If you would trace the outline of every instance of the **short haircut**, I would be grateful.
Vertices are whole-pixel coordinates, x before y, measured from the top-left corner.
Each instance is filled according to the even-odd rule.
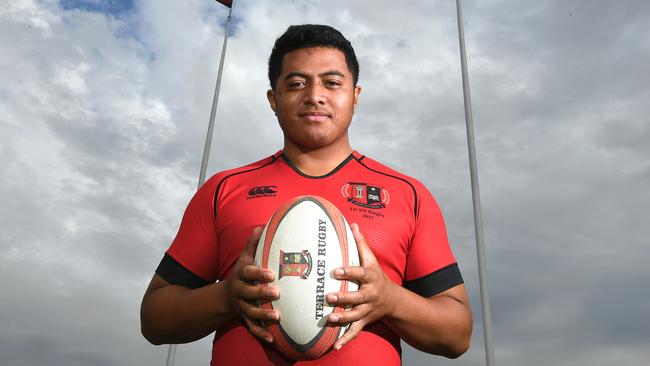
[[[337,49],[344,54],[347,66],[353,77],[354,86],[358,85],[359,65],[353,48],[350,42],[336,29],[326,25],[304,24],[289,26],[285,32],[276,40],[268,62],[268,75],[271,87],[274,91],[276,88],[277,79],[281,73],[283,58],[287,53],[300,49],[315,47],[325,47]]]

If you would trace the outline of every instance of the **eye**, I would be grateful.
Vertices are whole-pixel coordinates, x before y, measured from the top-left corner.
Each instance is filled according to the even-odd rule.
[[[303,88],[306,84],[307,83],[303,80],[292,80],[287,83],[287,87],[290,89],[299,89]]]
[[[338,87],[342,85],[342,82],[336,79],[330,79],[324,81],[324,85],[329,88],[334,88]]]

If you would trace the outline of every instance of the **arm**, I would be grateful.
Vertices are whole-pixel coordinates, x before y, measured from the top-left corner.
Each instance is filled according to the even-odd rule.
[[[395,285],[397,290],[395,294],[398,298],[395,311],[386,316],[385,323],[411,346],[425,352],[444,356],[450,358],[456,358],[466,352],[469,347],[470,338],[472,330],[472,315],[464,285],[459,285],[440,294],[427,298],[422,297],[406,289]]]
[[[201,338],[224,326],[235,318],[235,312],[227,298],[227,285],[226,281],[215,283],[196,289],[190,289],[182,286],[170,284],[161,277],[155,274],[144,296],[141,307],[141,330],[146,339],[153,344],[157,345],[167,343],[173,344],[190,342]]]
[[[146,339],[157,345],[165,343],[187,343],[201,338],[228,324],[239,316],[251,333],[257,337],[272,343],[273,339],[270,334],[257,324],[256,320],[276,320],[280,317],[277,311],[261,309],[252,304],[257,300],[273,300],[279,297],[279,289],[272,287],[251,285],[252,281],[267,282],[273,280],[274,272],[253,266],[254,248],[261,234],[261,228],[256,228],[248,241],[247,247],[240,256],[229,279],[215,283],[196,289],[171,284],[156,274],[145,293],[141,307],[141,330]]]
[[[344,336],[333,346],[338,349],[358,335],[365,325],[381,319],[406,342],[420,350],[453,358],[458,357],[468,349],[472,326],[472,316],[464,286],[460,285],[429,298],[422,297],[394,283],[384,274],[360,232],[357,225],[353,224],[352,229],[359,251],[362,266],[341,268],[335,271],[335,276],[339,279],[346,279],[360,282],[360,289],[355,292],[328,294],[327,301],[333,304],[354,306],[351,310],[337,314],[331,314],[328,319],[332,323],[352,323]]]

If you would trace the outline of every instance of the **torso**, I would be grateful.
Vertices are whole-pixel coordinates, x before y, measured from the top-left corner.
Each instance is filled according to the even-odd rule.
[[[275,210],[291,198],[302,195],[317,195],[329,200],[343,213],[349,223],[357,223],[386,275],[394,282],[401,285],[406,281],[419,278],[455,261],[451,252],[444,249],[447,245],[443,222],[436,223],[445,238],[432,238],[431,255],[441,257],[419,262],[408,263],[413,238],[420,230],[417,226],[420,207],[421,191],[426,190],[419,182],[395,172],[372,160],[354,152],[333,171],[323,177],[308,177],[302,173],[280,152],[251,165],[217,174],[208,181],[197,195],[201,201],[210,199],[213,228],[182,228],[168,253],[188,269],[209,283],[227,278],[255,226],[264,226]],[[339,351],[331,351],[319,360],[294,363],[298,365],[400,365],[400,338],[380,321],[366,327],[359,337]],[[293,365],[270,346],[261,344],[238,321],[216,333],[214,340],[212,365]],[[195,237],[197,230],[213,230],[210,240],[188,239]],[[443,250],[438,250],[434,241],[440,241]],[[207,210],[207,203],[197,205],[202,210]],[[185,242],[198,241],[190,248]]]

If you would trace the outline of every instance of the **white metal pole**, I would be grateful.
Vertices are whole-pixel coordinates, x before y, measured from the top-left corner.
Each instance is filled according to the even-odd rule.
[[[176,345],[169,345],[167,357],[165,366],[173,366],[175,361],[176,347]]]
[[[477,252],[482,315],[483,319],[483,328],[485,347],[486,360],[487,366],[492,366],[495,364],[494,357],[494,352],[492,342],[492,329],[486,265],[480,198],[475,145],[473,119],[465,47],[464,31],[462,13],[461,0],[456,0],[459,39],[461,62],[465,114],[469,156],[470,174],[474,216],[476,244]]]
[[[214,124],[218,104],[220,88],[222,78],[223,66],[225,58],[228,37],[230,28],[232,13],[232,7],[230,7],[225,30],[223,45],[218,72],[215,90],[208,129],[205,143],[197,189],[205,182],[206,171],[209,158],[211,143],[213,134]]]
[[[205,181],[207,166],[209,159],[210,150],[214,127],[215,118],[218,104],[223,68],[225,58],[227,43],[230,27],[232,15],[232,5],[229,9],[224,37],[217,78],[210,117],[202,159],[199,177],[198,179],[197,190],[202,186]],[[166,366],[174,366],[176,350],[176,344],[170,344],[169,347],[166,362]]]

